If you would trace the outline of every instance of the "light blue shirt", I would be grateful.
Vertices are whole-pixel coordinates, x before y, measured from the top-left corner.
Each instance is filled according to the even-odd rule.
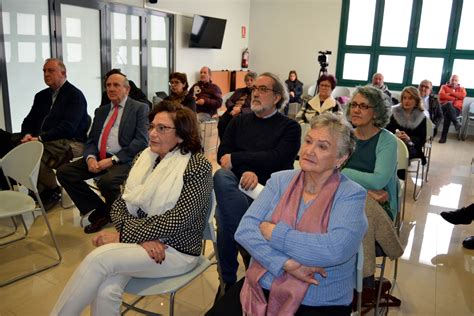
[[[258,227],[262,221],[269,221],[277,205],[287,188],[289,183],[299,171],[295,170],[288,170],[280,172],[273,173],[260,195],[251,205],[243,217],[235,234],[235,238],[251,255],[253,259],[257,261],[269,271],[259,280],[260,284],[263,288],[270,289],[274,278],[282,274],[284,263],[291,258],[304,265],[309,266],[323,267],[327,272],[327,278],[323,278],[316,273],[315,278],[321,283],[317,286],[311,285],[306,293],[302,304],[312,306],[347,305],[351,304],[355,282],[355,265],[357,253],[368,226],[367,219],[364,212],[366,193],[365,189],[348,178],[342,175],[340,184],[336,192],[326,233],[312,233],[300,232],[281,222],[275,226],[270,241],[265,240]],[[309,204],[300,203],[298,214],[298,221],[306,210]]]
[[[119,134],[119,127],[126,101],[127,101],[127,95],[119,104],[118,115],[110,131],[107,141],[106,149],[107,153],[114,155],[121,150],[121,146],[120,146],[118,138]],[[112,104],[108,115],[104,123],[99,141],[99,147],[102,142],[102,138],[104,129],[107,123],[112,116],[114,111],[114,105]]]

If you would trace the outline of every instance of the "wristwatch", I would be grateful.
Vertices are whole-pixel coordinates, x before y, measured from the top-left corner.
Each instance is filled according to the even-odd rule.
[[[117,157],[116,156],[112,156],[111,158],[113,165],[115,165],[119,164],[119,161]]]

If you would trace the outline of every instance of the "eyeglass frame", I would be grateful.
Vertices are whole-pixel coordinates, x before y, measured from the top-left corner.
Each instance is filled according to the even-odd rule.
[[[361,103],[351,102],[348,104],[351,109],[355,109],[357,108],[361,110],[365,110],[365,111],[369,109],[370,108],[376,108],[373,106],[368,105],[370,104]]]
[[[176,130],[176,128],[175,127],[171,127],[163,124],[157,124],[156,126],[152,124],[149,124],[148,128],[148,132],[150,132],[154,130],[158,133],[161,134],[165,134],[170,130]]]
[[[255,86],[250,87],[251,93],[254,93],[257,89],[259,93],[267,93],[269,91],[275,92],[275,90],[267,87],[263,85],[262,86],[258,86],[258,87],[254,85]]]

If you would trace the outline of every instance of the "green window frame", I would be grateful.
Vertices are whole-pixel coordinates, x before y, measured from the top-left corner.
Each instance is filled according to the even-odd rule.
[[[407,47],[384,47],[380,45],[384,12],[385,0],[376,0],[372,42],[370,46],[345,45],[348,31],[350,0],[343,0],[342,7],[336,73],[338,80],[338,84],[344,86],[352,86],[363,85],[371,81],[371,76],[378,70],[378,60],[380,55],[388,55],[401,56],[405,57],[405,68],[403,74],[403,79],[401,83],[392,83],[387,80],[387,84],[390,90],[401,91],[405,86],[412,85],[418,85],[418,82],[412,84],[415,59],[417,57],[434,57],[443,59],[443,64],[440,82],[433,82],[433,90],[437,93],[440,85],[448,81],[452,73],[454,60],[459,59],[466,59],[474,61],[474,50],[462,50],[456,49],[457,40],[464,0],[453,0],[449,24],[446,47],[443,49],[437,49],[417,48],[417,41],[421,18],[423,4],[423,0],[413,0],[411,11],[411,15]],[[344,60],[347,53],[358,54],[366,54],[370,55],[370,61],[366,81],[358,80],[344,79],[343,76],[344,67],[349,66],[344,64]],[[474,87],[468,87],[467,92],[469,96],[474,96]],[[461,76],[460,81],[463,87],[463,81]]]

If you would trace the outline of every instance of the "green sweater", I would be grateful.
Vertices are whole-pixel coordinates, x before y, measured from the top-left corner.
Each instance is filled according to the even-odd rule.
[[[380,190],[382,189],[388,192],[392,219],[394,218],[398,211],[398,195],[399,187],[398,178],[396,173],[397,169],[397,144],[395,136],[386,129],[381,129],[379,139],[376,147],[375,156],[376,156],[375,167],[372,173],[361,171],[349,168],[344,168],[341,172],[354,181],[358,183],[368,190]],[[358,155],[364,155],[364,153],[356,149],[350,159],[358,159]]]

